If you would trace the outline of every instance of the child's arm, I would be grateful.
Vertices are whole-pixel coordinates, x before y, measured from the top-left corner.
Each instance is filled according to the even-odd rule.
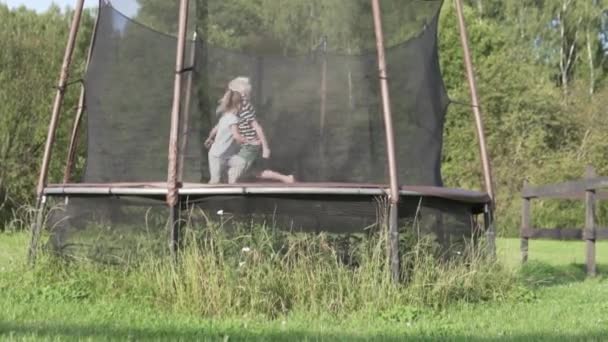
[[[230,126],[233,137],[237,143],[242,144],[245,142],[245,138],[240,134],[237,123],[235,124]]]
[[[257,120],[253,119],[252,126],[256,132],[261,142],[262,146],[262,157],[266,159],[270,157],[270,149],[265,135],[263,129]]]
[[[208,148],[213,144],[214,138],[216,136],[218,128],[217,124],[210,132],[208,138],[205,140],[204,145],[204,146]]]

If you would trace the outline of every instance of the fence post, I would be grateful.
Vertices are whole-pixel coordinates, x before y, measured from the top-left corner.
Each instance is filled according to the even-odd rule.
[[[490,202],[490,204],[486,204],[484,211],[484,223],[487,242],[488,250],[489,257],[495,260],[496,258],[496,231],[495,227],[494,218],[493,206]]]
[[[531,227],[531,214],[530,216],[531,208],[531,199],[527,197],[523,197],[522,210],[522,221],[520,231],[520,243],[521,259],[522,263],[526,263],[528,259],[528,249],[529,239],[527,235],[529,233],[527,232]],[[525,191],[528,186],[528,182],[524,180],[523,190]]]
[[[596,190],[587,188],[585,192],[585,228],[583,236],[586,241],[586,261],[587,275],[592,277],[596,275],[596,248],[595,244],[596,238],[596,222],[595,218],[596,196]],[[596,177],[595,169],[591,166],[588,166],[586,170],[585,177],[587,179],[591,179]]]

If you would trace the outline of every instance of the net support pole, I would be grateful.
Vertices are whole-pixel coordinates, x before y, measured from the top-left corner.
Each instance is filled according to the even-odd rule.
[[[40,233],[42,229],[44,210],[44,198],[43,193],[47,183],[50,161],[61,109],[65,94],[69,75],[69,71],[75,47],[76,40],[80,25],[84,4],[84,0],[77,0],[74,11],[63,59],[58,83],[51,114],[51,119],[49,125],[37,187],[36,213],[37,217],[35,224],[32,230],[32,238],[30,244],[28,259],[32,264],[35,260],[35,256]]]
[[[495,204],[495,196],[489,155],[488,154],[484,128],[478,93],[476,80],[473,67],[467,30],[463,10],[462,0],[454,0],[458,19],[459,29],[466,73],[471,99],[473,113],[475,118],[476,130],[479,146],[484,178],[485,188],[491,200],[491,205],[487,208],[484,220],[487,228],[486,232],[491,255],[495,255],[495,250],[491,250],[495,244],[495,226],[493,220],[493,211]]]
[[[256,82],[255,91],[255,99],[258,104],[263,105],[263,73],[264,68],[263,57],[261,56],[257,56],[256,59],[256,63],[255,67],[256,73],[255,84]]]
[[[81,89],[77,110],[72,129],[64,173],[63,182],[65,184],[70,182],[72,173],[76,150],[78,142],[78,134],[85,108],[86,90],[84,82],[81,85]],[[92,55],[93,49],[97,34],[97,29],[100,18],[100,16],[98,12],[94,25],[88,50],[85,68],[85,73],[88,69]]]
[[[395,147],[394,132],[392,119],[389,89],[387,77],[387,66],[385,56],[384,38],[382,27],[382,18],[379,0],[371,0],[372,6],[378,58],[378,65],[383,114],[385,129],[387,152],[390,182],[389,203],[389,236],[390,264],[393,281],[398,282],[400,278],[399,235],[398,228],[398,213],[399,191]]]
[[[455,0],[457,14],[458,18],[461,43],[463,50],[465,69],[466,67],[466,75],[470,91],[473,113],[475,118],[476,128],[482,163],[485,187],[488,194],[493,202],[495,198],[491,169],[489,155],[488,155],[483,122],[478,93],[476,80],[472,63],[469,41],[463,10],[462,0]]]
[[[183,182],[184,165],[185,155],[187,147],[189,126],[189,118],[191,102],[193,77],[194,69],[196,58],[196,43],[197,35],[195,31],[193,35],[192,45],[189,57],[189,68],[188,75],[186,80],[184,105],[182,119],[182,125],[178,167],[178,182]]]
[[[181,210],[178,192],[178,146],[179,124],[183,78],[185,49],[187,30],[189,0],[180,0],[179,12],[178,33],[176,52],[176,59],[172,109],[169,141],[168,162],[168,179],[167,183],[168,191],[166,200],[170,210],[169,220],[170,228],[170,248],[175,256],[178,248],[178,243],[180,224],[178,212]]]
[[[326,111],[327,89],[327,37],[323,37],[321,44],[322,61],[321,72],[320,97],[320,130],[319,149],[320,155],[321,165],[319,169],[321,174],[321,179],[325,179],[325,129]]]
[[[486,234],[487,251],[487,255],[492,259],[496,259],[496,237],[494,225],[494,212],[492,203],[487,203],[484,207],[484,227]]]
[[[84,4],[84,0],[77,0],[71,24],[71,26],[65,51],[56,92],[52,109],[51,120],[49,126],[38,183],[37,190],[37,199],[38,205],[41,200],[42,194],[47,182],[50,161],[61,109],[67,85],[67,81],[69,76],[69,70],[74,52],[75,44],[80,24]]]

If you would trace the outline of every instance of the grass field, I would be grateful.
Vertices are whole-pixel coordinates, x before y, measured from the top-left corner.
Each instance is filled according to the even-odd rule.
[[[345,317],[336,317],[328,314],[315,316],[293,312],[272,320],[258,317],[235,317],[218,320],[204,319],[195,315],[168,310],[161,310],[145,298],[146,294],[131,293],[120,284],[121,279],[110,280],[110,284],[116,283],[115,289],[111,286],[105,288],[106,292],[88,297],[82,289],[92,278],[80,278],[58,284],[44,282],[25,266],[27,235],[19,233],[0,235],[0,341],[73,340],[275,340],[282,341],[305,340],[333,340],[353,341],[374,340],[401,341],[405,339],[424,340],[522,340],[539,341],[608,340],[608,283],[603,276],[608,270],[608,243],[597,244],[600,277],[585,280],[583,265],[583,243],[536,241],[530,242],[530,263],[521,270],[519,266],[518,239],[500,239],[499,244],[499,258],[517,273],[521,283],[508,298],[477,303],[458,303],[439,310],[429,308],[404,306],[399,312],[382,316],[361,312]]]

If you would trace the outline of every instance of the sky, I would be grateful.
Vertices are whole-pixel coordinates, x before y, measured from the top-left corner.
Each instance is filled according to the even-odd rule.
[[[10,7],[18,7],[23,5],[28,8],[33,9],[37,11],[44,11],[50,7],[53,2],[63,9],[67,7],[74,7],[76,0],[0,0],[0,3],[6,4]],[[96,7],[100,0],[85,0],[85,7]],[[116,8],[124,13],[129,15],[136,12],[136,9],[116,7]]]
[[[49,8],[52,3],[58,4],[61,8],[69,7],[73,7],[76,2],[75,0],[0,0],[0,3],[4,3],[11,7],[18,7],[22,5],[28,8],[33,9],[37,11],[43,11]],[[90,7],[97,6],[99,0],[85,0],[85,6]]]

